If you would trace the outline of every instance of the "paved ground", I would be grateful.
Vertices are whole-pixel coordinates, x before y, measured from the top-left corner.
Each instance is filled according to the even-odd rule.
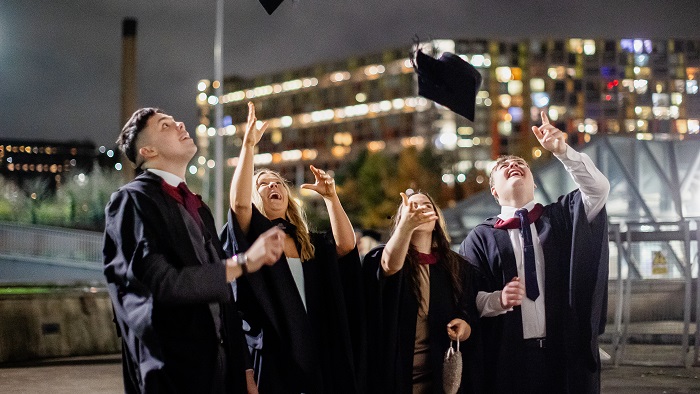
[[[0,393],[43,393],[64,394],[87,393],[122,393],[121,370],[119,355],[107,355],[106,356],[84,357],[46,360],[32,363],[0,366]],[[700,393],[700,367],[689,368],[675,367],[626,366],[616,367],[605,365],[602,375],[602,392],[611,394]]]

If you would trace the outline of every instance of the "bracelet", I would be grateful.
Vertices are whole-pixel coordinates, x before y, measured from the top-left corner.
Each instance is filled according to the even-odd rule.
[[[247,265],[248,261],[247,256],[245,253],[242,253],[234,255],[234,259],[237,265],[241,267],[242,272],[244,275],[248,274],[248,269]]]

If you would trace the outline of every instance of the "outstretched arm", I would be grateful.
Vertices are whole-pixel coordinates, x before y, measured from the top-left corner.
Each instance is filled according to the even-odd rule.
[[[315,184],[302,184],[300,187],[304,189],[312,190],[320,194],[323,198],[328,211],[333,235],[336,245],[337,254],[342,257],[346,255],[355,248],[356,244],[354,230],[350,221],[339,200],[335,187],[335,181],[329,174],[311,165],[310,168],[315,178]]]
[[[268,125],[266,121],[259,130],[256,126],[257,120],[253,103],[248,103],[249,110],[246,128],[239,158],[232,180],[230,190],[230,206],[237,219],[240,226],[244,234],[248,234],[249,229],[252,216],[252,188],[254,165],[253,159],[255,146],[260,140]]]
[[[581,192],[582,198],[588,221],[591,222],[603,208],[607,200],[610,189],[609,181],[596,167],[588,155],[576,151],[565,142],[565,134],[550,123],[546,113],[541,111],[542,123],[540,127],[532,126],[533,132],[542,146],[551,152],[562,162]]]
[[[382,254],[381,263],[382,268],[386,276],[390,276],[399,271],[403,267],[410,243],[411,238],[415,229],[422,224],[439,219],[436,213],[432,208],[424,206],[419,207],[417,203],[409,204],[408,198],[405,193],[401,193],[402,201],[402,210],[401,217],[396,229],[387,243]]]

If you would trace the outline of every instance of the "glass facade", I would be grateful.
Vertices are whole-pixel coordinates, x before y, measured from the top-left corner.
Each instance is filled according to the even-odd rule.
[[[471,122],[430,101],[418,96],[416,76],[409,59],[411,48],[400,48],[248,79],[229,77],[223,83],[223,96],[217,97],[213,93],[218,81],[200,80],[196,100],[200,121],[197,132],[200,156],[189,170],[206,181],[213,167],[214,105],[223,103],[226,168],[235,166],[247,113],[246,103],[251,100],[256,106],[258,119],[270,122],[270,126],[259,146],[256,163],[279,171],[297,184],[303,181],[304,168],[311,163],[330,170],[338,168],[364,150],[396,152],[404,147],[432,145],[444,156],[443,181],[448,187],[460,182],[483,182],[487,179],[473,174],[487,174],[494,159],[501,154],[516,154],[533,161],[548,157],[548,153],[539,149],[529,127],[540,122],[540,111],[545,110],[554,125],[567,132],[571,145],[582,144],[598,133],[630,136],[636,139],[683,139],[696,137],[700,131],[700,98],[697,81],[700,68],[700,40],[601,39],[572,38],[557,40],[434,40],[421,45],[437,57],[443,51],[455,52],[482,72],[483,82],[477,97],[475,121]]]

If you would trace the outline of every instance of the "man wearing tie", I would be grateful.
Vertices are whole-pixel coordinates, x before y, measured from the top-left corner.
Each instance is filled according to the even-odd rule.
[[[542,125],[532,129],[540,144],[560,160],[579,188],[545,206],[534,202],[534,179],[527,163],[521,157],[507,156],[499,158],[491,173],[491,193],[501,206],[501,214],[485,221],[474,228],[460,246],[460,254],[481,271],[482,279],[477,297],[477,307],[482,318],[485,361],[484,367],[491,392],[502,393],[594,393],[600,391],[600,362],[597,337],[604,331],[607,301],[608,260],[606,203],[610,187],[609,182],[587,155],[577,152],[565,142],[565,134],[549,123],[546,113],[542,112]]]
[[[246,273],[255,271],[278,260],[283,249],[283,233],[277,227],[260,236],[246,252],[226,259],[218,239],[213,218],[207,206],[186,187],[184,179],[187,165],[198,149],[182,124],[156,108],[144,108],[136,111],[123,128],[117,143],[126,156],[143,172],[113,194],[107,207],[103,255],[108,289],[113,304],[118,331],[122,339],[124,387],[126,393],[224,393],[256,392],[250,369],[246,382],[246,347],[229,282]]]

